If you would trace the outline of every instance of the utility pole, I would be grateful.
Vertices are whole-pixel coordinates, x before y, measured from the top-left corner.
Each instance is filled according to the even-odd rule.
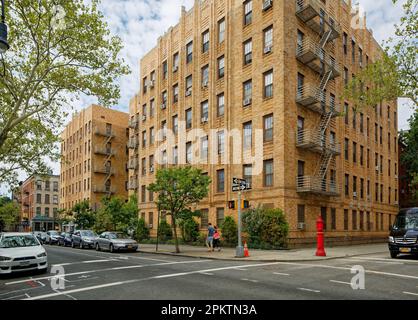
[[[242,225],[241,208],[241,197],[242,193],[240,190],[238,193],[238,245],[236,248],[236,257],[240,258],[244,257],[244,249],[242,245],[242,241],[241,232]]]

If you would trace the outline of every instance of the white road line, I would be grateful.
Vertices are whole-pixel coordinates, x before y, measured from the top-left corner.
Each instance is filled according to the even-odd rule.
[[[347,260],[361,262],[365,262],[381,264],[398,265],[404,265],[404,263],[402,262],[388,261],[370,260],[361,259],[353,258],[347,258],[349,259],[344,258],[340,260]]]
[[[321,293],[319,292],[321,291],[312,289],[304,288],[297,288],[298,290],[312,292],[317,293]]]
[[[418,293],[404,292],[402,293],[404,294],[416,296],[418,296]]]
[[[278,275],[286,276],[290,276],[290,274],[285,273],[273,272],[273,274]]]
[[[213,276],[214,274],[213,273],[201,272],[202,276],[203,275]]]
[[[94,273],[109,271],[116,270],[120,270],[127,269],[129,267],[119,267],[117,268],[110,268],[94,270],[85,271],[65,274],[61,275],[56,275],[48,276],[37,278],[32,278],[21,280],[5,283],[5,285],[9,285],[23,283],[28,281],[47,280],[51,279],[52,278],[63,278],[71,276],[87,274]],[[130,269],[131,268],[140,268],[160,266],[180,264],[199,263],[208,262],[211,260],[193,260],[191,261],[173,262],[169,262],[157,264],[147,265],[143,265],[129,266]]]
[[[235,268],[235,270],[242,271],[248,271],[246,269],[240,268]]]
[[[333,283],[342,284],[351,285],[351,283],[347,282],[340,281],[336,280],[331,280],[329,281]]]
[[[102,258],[108,258],[111,256],[112,258],[119,257],[123,257],[137,259],[154,261],[165,262],[169,261],[171,260],[166,260],[151,258],[142,257],[136,256],[131,255],[133,256],[120,255],[116,256],[115,254],[104,252],[100,253],[104,255],[92,254],[91,254],[80,252],[81,250],[79,249],[67,248],[65,249],[69,251],[72,253],[91,257]],[[61,250],[54,250],[57,248],[55,248],[51,251],[60,252],[64,252]],[[48,247],[48,251],[50,248],[52,247]],[[97,251],[91,251],[93,252],[91,253],[95,252]]]
[[[57,264],[51,265],[54,266],[65,266],[81,264],[86,264],[99,263],[115,261],[120,261],[116,259],[104,259],[102,260],[92,260],[82,261],[67,263]]]
[[[256,280],[255,280],[243,278],[243,279],[240,280],[250,282],[257,283],[260,281]]]
[[[369,260],[384,261],[397,263],[400,262],[406,264],[410,263],[413,264],[418,264],[418,261],[416,260],[404,259],[400,259],[396,260],[389,258],[382,258],[364,257],[350,257],[346,259],[367,260],[365,261]]]

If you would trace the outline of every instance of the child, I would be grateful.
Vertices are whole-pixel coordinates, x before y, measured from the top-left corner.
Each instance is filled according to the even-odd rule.
[[[213,249],[218,248],[218,252],[221,251],[220,242],[220,236],[217,226],[214,227],[215,231],[213,238]]]

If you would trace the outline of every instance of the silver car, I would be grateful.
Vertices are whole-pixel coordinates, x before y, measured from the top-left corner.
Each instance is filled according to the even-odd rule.
[[[47,254],[45,250],[37,238],[31,233],[0,233],[0,274],[7,274],[24,271],[35,270],[42,272],[47,272],[48,265]]]
[[[117,232],[104,232],[97,238],[96,242],[95,247],[97,251],[103,250],[107,250],[111,252],[119,251],[123,250],[130,251],[136,251],[138,248],[138,243],[127,235],[123,233]]]

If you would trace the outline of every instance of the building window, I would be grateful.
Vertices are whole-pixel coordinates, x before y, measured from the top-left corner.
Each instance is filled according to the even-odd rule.
[[[37,190],[42,190],[42,182],[43,181],[39,180],[36,182]]]
[[[360,146],[360,165],[363,166],[364,164],[364,147],[362,146]]]
[[[167,121],[165,120],[164,119],[161,123],[161,138],[164,142],[166,140],[167,136]]]
[[[173,103],[177,103],[179,98],[179,88],[178,84],[175,84],[173,87]]]
[[[145,176],[147,171],[146,166],[146,158],[142,158],[141,163],[142,175]]]
[[[216,211],[217,219],[216,217],[217,225],[218,227],[222,226],[224,221],[224,208],[219,208],[215,209],[218,211]]]
[[[142,148],[145,148],[146,146],[147,139],[146,132],[147,131],[143,131],[142,134]]]
[[[353,120],[352,118],[353,124],[353,129],[356,130],[357,126],[357,114],[355,108],[353,108]]]
[[[207,100],[201,103],[201,122],[203,123],[208,121],[209,113],[209,105]]]
[[[186,110],[186,129],[191,129],[192,127],[192,109],[190,108]]]
[[[224,77],[225,71],[225,60],[223,55],[222,57],[218,58],[218,77],[219,79]]]
[[[244,65],[247,65],[251,63],[252,61],[252,39],[250,39],[243,43],[244,51]]]
[[[327,208],[325,207],[321,207],[321,217],[323,221],[323,226],[324,230],[327,230]]]
[[[362,211],[360,211],[360,221],[359,228],[362,232],[364,229],[364,212]]]
[[[176,146],[174,148],[173,146],[172,152],[173,150],[172,154],[173,158],[173,164],[177,165],[178,163],[178,147]]]
[[[186,145],[186,162],[187,164],[191,164],[192,162],[192,144],[191,142],[187,142]]]
[[[168,65],[167,61],[164,61],[162,67],[163,79],[167,79],[168,71]]]
[[[264,33],[264,54],[267,54],[271,52],[273,47],[273,27],[271,26],[267,28],[266,28],[263,33]]]
[[[305,205],[298,205],[297,208],[297,222],[300,223],[305,223]]]
[[[56,182],[53,182],[53,190],[54,192],[58,192],[58,182],[54,181]]]
[[[218,193],[222,193],[225,192],[224,177],[224,171],[223,169],[221,170],[217,170],[217,191]]]
[[[352,212],[352,230],[357,230],[357,212],[358,211],[354,210]]]
[[[208,226],[208,209],[202,209],[200,210],[201,216],[201,223],[200,228],[202,229],[206,229]]]
[[[192,79],[192,75],[190,75],[186,77],[186,96],[189,95],[191,95],[192,90],[192,86],[193,82]]]
[[[264,141],[264,142],[268,142],[273,141],[273,114],[269,114],[269,115],[264,116],[263,121],[264,129],[263,127],[264,135],[263,133]]]
[[[360,180],[360,196],[362,200],[364,197],[364,180],[362,177]]]
[[[163,91],[162,94],[162,109],[165,109],[167,105],[167,91]]]
[[[353,151],[352,149],[353,155],[353,163],[357,163],[357,143],[355,142],[353,142]]]
[[[264,162],[264,186],[267,187],[272,187],[273,185],[274,180],[273,175],[274,171],[273,164],[273,160],[267,160],[265,161]]]
[[[348,52],[348,36],[344,31],[343,36],[343,51],[346,56]]]
[[[223,17],[218,23],[218,42],[221,43],[225,40],[225,20]]]
[[[252,0],[248,0],[244,2],[244,25],[247,25],[251,23],[252,21]]]
[[[45,189],[46,191],[50,191],[50,181],[45,181]]]
[[[202,81],[202,87],[208,87],[209,83],[209,66],[207,65],[201,69]]]
[[[250,105],[252,101],[252,80],[247,80],[249,81],[244,82],[243,87],[243,98],[244,102],[243,105],[246,106]]]
[[[47,207],[45,209],[45,216],[48,217],[49,217],[50,209],[51,208]]]
[[[348,231],[348,210],[346,209],[344,209],[344,230],[347,231]]]
[[[209,29],[202,34],[202,53],[205,53],[209,51],[209,40],[210,38]]]
[[[251,121],[244,124],[243,125],[243,149],[246,150],[251,150],[252,146],[252,123]]]
[[[243,166],[243,179],[245,179],[248,186],[252,186],[252,166],[251,164],[247,164]]]
[[[345,185],[344,183],[345,189],[345,196],[348,197],[349,195],[349,175],[347,174],[345,174]]]
[[[193,58],[193,41],[189,42],[186,46],[186,63],[188,63],[192,62]]]
[[[206,136],[201,138],[201,160],[206,161],[207,161],[208,157],[208,136]]]
[[[59,203],[58,195],[53,195],[53,203],[54,205],[58,205]]]
[[[348,78],[348,70],[345,66],[344,68],[343,78],[344,84],[346,87],[348,84],[349,79]]]
[[[349,123],[349,107],[347,103],[344,103],[344,114],[345,124],[348,125]]]
[[[174,134],[177,135],[178,133],[178,116],[176,115],[172,117],[172,129]]]
[[[155,111],[155,100],[153,99],[151,100],[150,101],[150,116],[151,118],[154,117]]]
[[[331,230],[335,230],[337,229],[336,226],[336,210],[335,208],[331,208]]]
[[[38,204],[42,204],[42,195],[41,194],[37,194],[37,199],[36,203]]]
[[[218,155],[219,155],[223,154],[225,150],[224,149],[225,144],[224,137],[224,131],[222,130],[217,133],[217,145]]]
[[[141,187],[141,202],[144,202],[142,203],[146,202],[146,187],[147,186],[143,185]]]
[[[273,95],[273,70],[271,70],[264,74],[264,98],[271,98]]]
[[[349,159],[349,140],[346,138],[345,137],[344,144],[344,157],[347,162]]]
[[[225,102],[224,93],[222,93],[217,96],[217,116],[219,117],[224,115],[225,109]]]
[[[150,145],[153,145],[155,141],[155,131],[154,127],[151,127],[150,130]]]

